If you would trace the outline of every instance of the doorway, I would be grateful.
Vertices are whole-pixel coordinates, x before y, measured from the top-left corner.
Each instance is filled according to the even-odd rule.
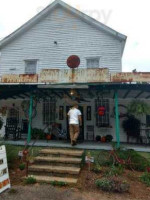
[[[79,110],[81,111],[82,115],[82,126],[80,128],[80,133],[78,139],[78,141],[84,141],[84,113],[83,106],[79,106]],[[67,116],[67,121],[66,119],[67,127],[67,139],[70,140],[69,128],[69,124],[68,115]],[[71,107],[70,106],[66,106],[66,113],[68,113]]]

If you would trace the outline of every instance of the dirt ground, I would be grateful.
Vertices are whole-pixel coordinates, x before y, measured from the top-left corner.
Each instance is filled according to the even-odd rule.
[[[95,180],[102,177],[102,173],[97,174],[93,172],[92,171],[88,172],[87,166],[85,166],[80,175],[77,185],[73,187],[54,187],[50,185],[46,184],[25,185],[23,181],[22,182],[22,177],[25,176],[25,171],[21,171],[15,167],[16,170],[10,170],[10,177],[12,188],[13,189],[8,190],[2,194],[0,196],[0,200],[27,200],[25,199],[32,200],[61,200],[111,200],[146,200],[150,200],[150,188],[147,187],[139,181],[139,176],[142,174],[139,172],[134,172],[127,170],[125,172],[123,176],[124,179],[129,183],[130,183],[130,189],[129,193],[120,194],[118,193],[110,193],[104,192],[98,189],[95,184]],[[15,164],[18,165],[18,163]]]

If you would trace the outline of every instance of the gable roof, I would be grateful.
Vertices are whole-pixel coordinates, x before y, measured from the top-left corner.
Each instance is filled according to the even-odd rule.
[[[97,29],[102,30],[111,35],[122,42],[122,55],[125,45],[125,44],[127,37],[124,35],[116,31],[102,23],[83,13],[67,4],[60,0],[55,0],[53,3],[48,6],[43,10],[27,22],[15,31],[0,41],[0,48],[1,48],[23,33],[28,30],[46,16],[55,8],[58,6],[61,6],[68,11],[80,18],[87,23],[92,25],[96,27]]]

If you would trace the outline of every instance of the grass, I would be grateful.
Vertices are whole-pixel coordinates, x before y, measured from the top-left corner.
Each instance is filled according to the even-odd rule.
[[[142,182],[148,186],[149,188],[150,186],[150,173],[146,172],[140,177],[141,182]]]
[[[25,179],[25,184],[35,184],[37,182],[35,178],[33,177],[29,177]]]
[[[7,157],[8,165],[9,168],[13,168],[14,164],[15,164],[15,160],[18,159],[18,152],[23,150],[24,148],[24,146],[20,146],[10,145],[6,144],[5,146],[6,146]],[[39,151],[41,148],[39,147],[33,147],[31,151],[31,153],[33,157],[38,155]]]
[[[148,166],[150,166],[150,157],[149,153],[140,153],[133,150],[126,150],[124,151],[120,149],[118,151],[117,149],[117,154],[120,159],[127,160],[129,156],[131,159],[131,165],[133,166],[125,166],[130,169],[132,169],[129,167],[133,167],[131,168],[138,171],[145,171]],[[113,159],[109,157],[109,151],[97,150],[94,150],[90,151],[86,151],[86,155],[89,154],[93,157],[94,157],[94,164],[97,165],[99,164],[101,166],[112,166],[114,164]]]

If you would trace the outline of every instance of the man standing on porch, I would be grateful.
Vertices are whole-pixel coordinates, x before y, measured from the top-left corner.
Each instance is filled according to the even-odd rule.
[[[77,140],[80,132],[80,126],[82,126],[82,119],[81,115],[82,115],[80,110],[78,109],[78,105],[76,104],[75,103],[68,113],[69,121],[69,129],[70,133],[71,145],[73,146],[77,144]]]

